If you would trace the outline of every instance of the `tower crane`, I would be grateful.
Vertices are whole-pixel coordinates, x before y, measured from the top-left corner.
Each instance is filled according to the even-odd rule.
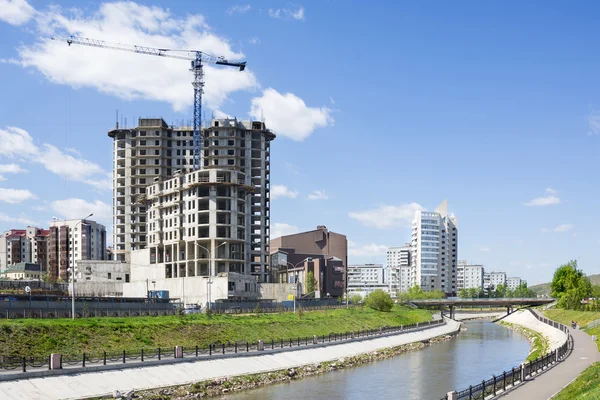
[[[194,90],[194,102],[193,137],[197,148],[194,152],[194,165],[195,169],[200,169],[201,131],[201,116],[202,98],[204,82],[203,64],[213,64],[236,67],[243,72],[246,66],[246,62],[229,62],[223,57],[214,56],[198,50],[188,50],[162,49],[143,46],[114,43],[94,39],[72,36],[67,37],[51,37],[52,40],[67,42],[68,45],[75,44],[93,47],[126,51],[135,53],[162,57],[166,57],[191,61],[191,66],[190,70],[194,75],[194,79],[192,83]]]

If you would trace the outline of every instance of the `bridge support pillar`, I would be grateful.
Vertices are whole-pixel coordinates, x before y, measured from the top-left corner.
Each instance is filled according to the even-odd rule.
[[[508,306],[506,307],[507,311],[507,315],[511,315],[510,314],[512,310],[511,311],[511,306]]]
[[[456,391],[451,391],[453,392],[448,392],[446,398],[448,400],[458,400],[458,395]]]
[[[456,307],[452,305],[449,306],[450,310],[450,319],[454,319],[455,315],[454,308]]]

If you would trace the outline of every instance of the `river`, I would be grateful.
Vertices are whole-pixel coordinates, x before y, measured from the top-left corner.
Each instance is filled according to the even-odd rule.
[[[421,350],[400,355],[393,358],[349,369],[332,372],[282,384],[274,385],[220,397],[225,400],[252,400],[275,399],[296,400],[325,399],[329,400],[346,399],[388,398],[392,399],[437,400],[453,389],[461,389],[519,364],[526,358],[530,347],[527,339],[513,331],[485,320],[464,322],[463,327],[468,329],[452,340],[426,347]]]

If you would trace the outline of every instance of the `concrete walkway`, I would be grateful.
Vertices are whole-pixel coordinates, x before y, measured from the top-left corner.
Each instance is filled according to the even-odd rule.
[[[505,395],[504,398],[517,400],[526,399],[531,399],[542,400],[549,399],[556,394],[566,386],[588,367],[595,362],[600,360],[599,354],[596,345],[588,334],[582,331],[569,329],[574,341],[574,348],[572,354],[553,368],[546,372],[533,378]]]
[[[425,340],[442,335],[454,333],[460,329],[460,323],[447,319],[447,324],[426,330],[332,345],[318,348],[302,349],[277,353],[235,358],[197,361],[166,365],[79,374],[55,376],[15,381],[0,382],[0,399],[5,400],[35,399],[40,400],[78,399],[112,394],[116,390],[123,392],[133,389],[137,391],[147,389],[185,384],[223,377],[259,373],[318,363]]]

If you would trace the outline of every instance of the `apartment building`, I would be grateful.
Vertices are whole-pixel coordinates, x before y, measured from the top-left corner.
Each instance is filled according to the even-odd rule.
[[[405,245],[401,247],[391,247],[387,250],[386,263],[386,281],[388,284],[388,290],[391,295],[395,295],[399,292],[406,292],[410,287],[411,247],[411,243],[405,243]]]
[[[518,277],[507,277],[506,282],[507,289],[514,290],[521,286],[522,283],[526,283],[527,282]]]
[[[424,291],[440,290],[450,295],[455,295],[457,291],[456,286],[456,275],[458,244],[458,238],[457,219],[454,214],[448,215],[448,204],[446,199],[433,212],[423,211],[416,211],[412,226],[412,250],[411,283],[418,284]]]
[[[139,118],[137,128],[127,129],[115,129],[108,132],[108,136],[114,140],[113,149],[113,230],[114,260],[129,262],[132,250],[147,248],[147,222],[145,198],[146,187],[154,182],[155,178],[166,179],[172,176],[176,170],[189,173],[193,168],[194,153],[197,148],[193,140],[193,127],[170,127],[162,118]]]
[[[456,275],[457,283],[457,291],[464,289],[479,288],[483,288],[483,284],[484,270],[483,265],[475,264],[470,264],[465,260],[459,260],[457,264],[457,271]]]
[[[47,254],[49,231],[35,227],[30,226],[25,229],[12,229],[5,232],[0,235],[0,271],[7,269],[10,265],[25,262],[23,263],[38,264],[43,272],[47,271],[48,265],[48,258]]]
[[[275,258],[277,264],[272,266],[276,269],[271,271],[275,282],[289,282],[289,275],[284,279],[280,279],[279,275],[298,272],[300,280],[312,271],[316,284],[316,297],[326,297],[328,293],[330,297],[344,296],[346,286],[347,252],[347,239],[345,235],[329,231],[325,225],[319,225],[315,230],[284,236],[271,240],[270,252]],[[285,267],[280,260],[285,259]]]
[[[388,292],[389,287],[385,280],[386,273],[382,264],[363,264],[359,265],[349,265],[347,269],[348,283],[348,296],[350,297],[354,294],[359,294],[364,298],[375,290],[382,290]]]
[[[498,285],[506,285],[507,281],[507,276],[505,272],[495,272],[485,272],[483,279],[483,289],[487,291],[490,286],[494,286],[492,287],[497,289]]]
[[[52,280],[60,279],[64,281],[69,281],[70,277],[69,268],[74,268],[78,260],[106,260],[106,227],[94,221],[77,219],[75,220],[56,220],[51,223],[49,231],[48,250],[48,277]],[[81,278],[81,270],[76,275],[77,280]]]

